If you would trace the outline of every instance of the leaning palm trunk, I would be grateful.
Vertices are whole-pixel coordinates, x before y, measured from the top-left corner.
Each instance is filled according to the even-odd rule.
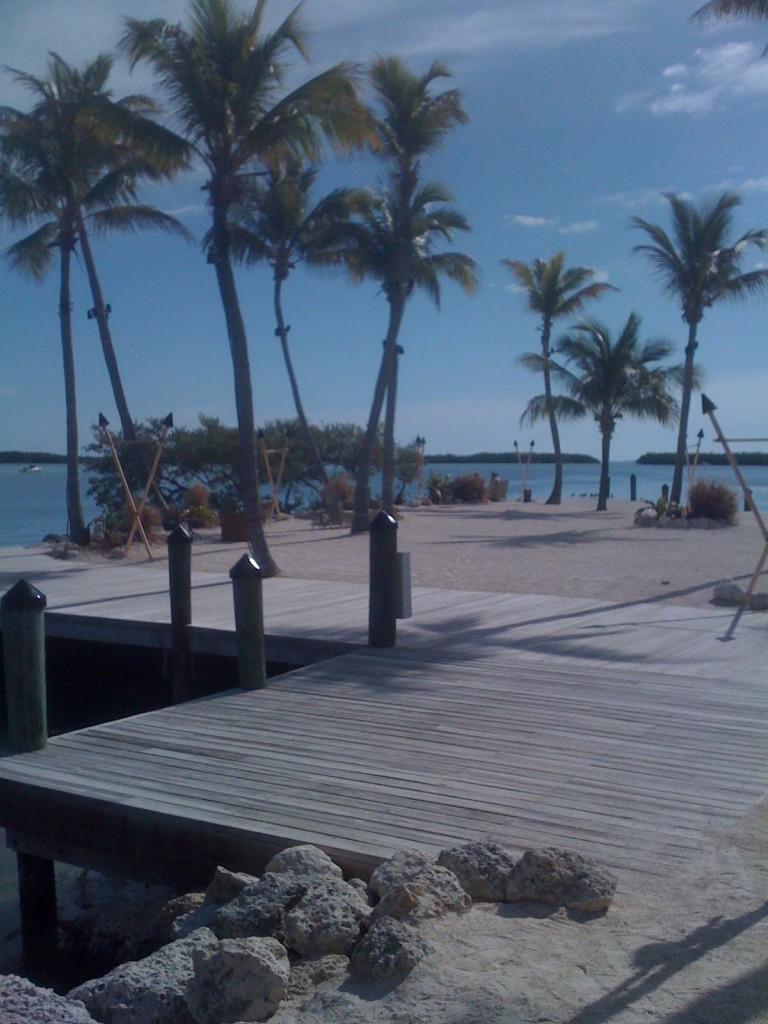
[[[600,479],[598,495],[597,511],[603,511],[607,510],[607,501],[609,496],[610,484],[610,458],[611,436],[611,428],[607,427],[601,427],[602,437],[602,446]]]
[[[59,307],[63,365],[65,387],[67,464],[66,491],[69,538],[77,545],[88,544],[88,535],[83,516],[80,491],[78,453],[78,434],[73,344],[71,320],[70,277],[71,255],[71,244],[65,239],[61,240],[60,277],[60,300]]]
[[[279,570],[269,551],[262,523],[258,468],[256,455],[252,389],[247,340],[231,264],[224,241],[215,246],[213,260],[226,321],[234,374],[235,396],[238,425],[240,460],[240,482],[249,546],[264,575],[270,577],[276,575]],[[214,237],[219,240],[226,239],[227,230],[224,215],[214,210]]]
[[[130,415],[123,387],[108,321],[108,317],[87,231],[82,214],[77,215],[77,229],[94,307],[94,315],[97,323],[101,345],[121,425],[124,440],[130,442],[137,441],[133,420]],[[134,460],[140,473],[146,468],[137,447],[135,450],[136,456]]]
[[[552,398],[551,376],[549,364],[550,356],[550,341],[551,325],[546,322],[542,337],[542,346],[544,361],[543,373],[546,407],[552,438],[555,463],[555,475],[553,487],[550,495],[546,502],[547,505],[560,505],[562,497],[562,488],[563,472],[559,428]]]
[[[277,334],[280,340],[298,419],[305,439],[310,456],[323,488],[327,488],[329,481],[328,475],[307,419],[301,398],[288,343],[288,329],[285,324],[281,301],[282,279],[276,271],[274,287],[274,307],[277,325]]]
[[[370,472],[373,450],[387,387],[389,380],[392,354],[396,355],[397,340],[405,306],[405,300],[392,300],[390,304],[389,323],[364,440],[361,450],[356,476],[353,519],[351,526],[351,533],[367,532],[370,521],[369,511],[370,505]]]
[[[670,496],[670,502],[679,504],[682,498],[683,476],[684,469],[687,459],[687,432],[691,398],[694,378],[694,359],[697,346],[697,324],[689,324],[689,335],[685,355],[677,446],[672,486]]]

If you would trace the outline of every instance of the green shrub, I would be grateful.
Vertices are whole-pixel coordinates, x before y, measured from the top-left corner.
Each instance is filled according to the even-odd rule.
[[[692,486],[688,495],[688,517],[693,519],[698,518],[707,518],[732,524],[735,522],[738,506],[736,494],[728,486],[709,480],[701,480]]]
[[[430,474],[427,481],[427,491],[430,501],[434,504],[442,504],[450,502],[453,496],[453,486],[454,482],[450,476],[439,474],[433,471]]]
[[[453,482],[453,500],[466,503],[480,503],[488,501],[488,494],[486,482],[480,474],[476,473],[457,477]]]

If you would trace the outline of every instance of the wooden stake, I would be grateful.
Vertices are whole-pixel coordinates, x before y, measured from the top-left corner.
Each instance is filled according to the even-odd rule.
[[[124,473],[114,440],[106,422],[99,424],[102,435],[108,442],[112,455],[126,498],[133,520],[140,534],[150,560],[154,560],[151,548],[137,509],[133,495]]]

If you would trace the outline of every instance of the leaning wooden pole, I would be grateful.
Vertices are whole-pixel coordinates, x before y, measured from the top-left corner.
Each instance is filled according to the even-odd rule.
[[[742,473],[735,456],[730,447],[728,440],[724,435],[715,414],[716,406],[706,395],[702,393],[702,409],[704,414],[709,416],[715,431],[715,439],[722,445],[730,466],[739,482],[744,494],[745,501],[755,518],[761,531],[764,541],[764,547],[761,557],[751,578],[745,594],[742,607],[738,609],[724,637],[727,641],[732,639],[736,627],[745,608],[747,607],[768,559],[768,528],[752,496],[752,492]]]

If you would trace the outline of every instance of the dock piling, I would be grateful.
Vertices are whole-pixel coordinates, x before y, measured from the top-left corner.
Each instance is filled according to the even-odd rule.
[[[253,556],[245,553],[230,571],[233,589],[239,677],[241,688],[248,690],[264,688],[267,684],[263,608],[263,572]]]
[[[48,740],[45,647],[45,595],[27,581],[21,579],[0,599],[0,616],[2,620],[9,747],[13,755],[45,749]],[[54,864],[52,860],[18,851],[17,858],[23,970],[34,981],[47,982],[55,971],[57,936],[57,912]]]
[[[630,474],[630,501],[635,502],[637,499],[637,477],[635,473]]]
[[[373,647],[393,647],[396,642],[396,624],[398,604],[398,579],[397,522],[393,516],[382,509],[370,523],[369,538],[370,568],[369,573],[369,645]]]
[[[188,627],[191,622],[191,546],[193,542],[192,536],[185,524],[179,524],[169,534],[167,542],[168,546],[169,586],[172,635],[172,680],[173,700],[176,705],[190,698],[190,661]]]

